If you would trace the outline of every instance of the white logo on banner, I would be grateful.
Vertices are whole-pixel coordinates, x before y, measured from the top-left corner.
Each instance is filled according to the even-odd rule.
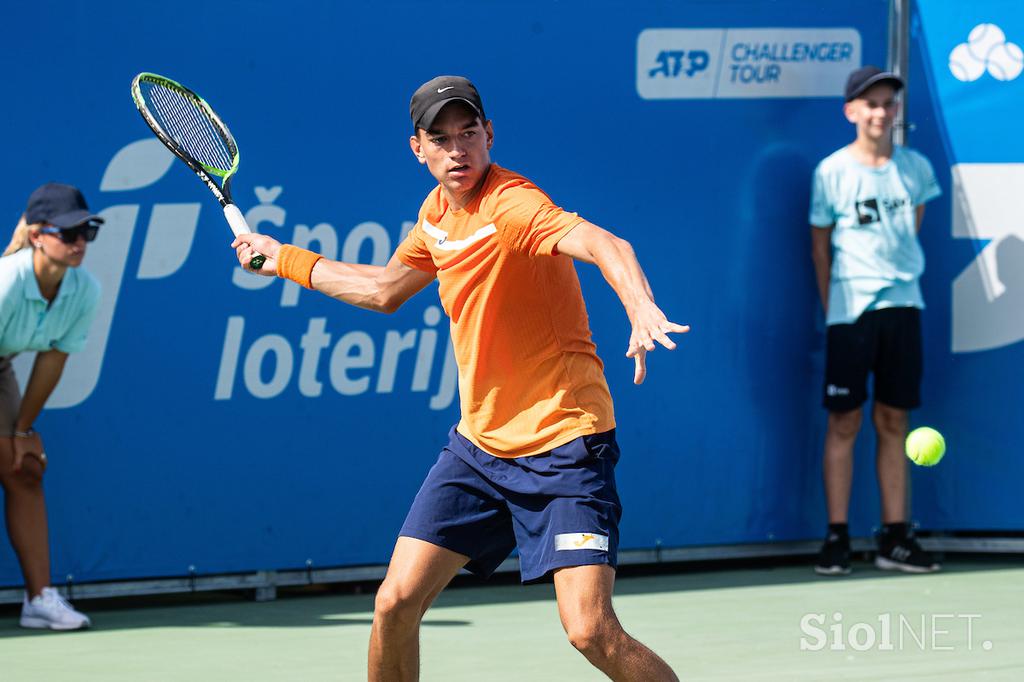
[[[951,52],[949,58],[949,68],[952,75],[960,81],[969,82],[979,79],[986,71],[994,78],[1001,81],[1015,80],[1024,69],[1024,52],[1018,44],[1007,41],[1003,31],[995,24],[987,23],[975,26],[970,32],[967,42],[958,44]]]
[[[444,316],[436,304],[424,309],[422,327],[404,330],[388,329],[378,338],[365,331],[347,330],[331,333],[325,317],[309,318],[305,332],[292,340],[281,334],[245,335],[247,318],[233,314],[226,319],[224,341],[219,351],[220,359],[212,399],[229,400],[234,396],[236,382],[253,398],[274,399],[294,385],[302,396],[314,398],[323,394],[322,375],[338,395],[353,396],[369,392],[387,395],[403,385],[413,392],[437,391],[427,401],[432,410],[446,409],[454,400],[458,376],[450,341],[441,345],[438,328]],[[88,251],[87,268],[100,282],[103,294],[85,349],[69,358],[61,380],[46,404],[47,409],[73,407],[88,399],[98,384],[135,229],[144,214],[142,204],[113,205],[99,212],[106,222]],[[147,280],[166,278],[176,273],[189,258],[203,203],[157,203],[150,208],[136,279]],[[296,225],[286,241],[316,250],[329,258],[384,265],[392,249],[391,236],[382,224],[366,220],[340,236],[332,224]],[[174,162],[174,156],[154,137],[130,143],[113,155],[100,184],[101,193],[129,192],[149,187],[163,178]],[[259,202],[244,214],[254,231],[262,226],[285,227],[286,210],[275,203],[283,189],[279,186],[254,188]],[[251,275],[233,266],[230,283],[242,290],[251,291],[280,286],[279,307],[297,307],[301,288],[293,282]],[[30,373],[35,353],[21,353],[13,362],[23,391]],[[414,223],[405,221],[398,237],[403,239]],[[225,262],[231,264],[234,255],[225,247]],[[226,244],[230,234],[224,231],[222,244]],[[258,315],[256,327],[268,316]]]
[[[89,397],[97,386],[135,227],[141,207],[136,204],[112,206],[97,213],[106,220],[95,241],[88,247],[87,268],[102,286],[102,296],[86,347],[69,358],[60,381],[47,402],[46,408],[68,408],[79,404]],[[155,258],[147,240],[137,276],[141,279],[164,277],[176,271],[187,255],[198,218],[200,204],[159,204],[154,206],[149,225],[149,234],[165,236],[159,240],[167,248],[162,257]],[[108,165],[100,185],[101,192],[116,192],[138,190],[156,183],[164,176],[174,161],[174,156],[154,137],[129,144],[115,154]],[[19,381],[24,386],[30,374],[35,354],[22,352],[13,362]],[[170,257],[179,260],[176,265],[169,262]],[[175,232],[178,238],[168,239]]]
[[[638,94],[645,99],[779,98],[802,97],[841,97],[847,75],[861,63],[861,41],[859,32],[852,28],[806,29],[786,28],[740,29],[726,28],[705,29],[646,29],[639,34],[637,45],[636,81]]]
[[[951,169],[954,189],[952,233],[954,237],[988,241],[969,265],[954,280],[952,290],[952,352],[988,351],[1024,340],[1024,197],[1019,188],[1024,187],[1024,164],[956,164]]]

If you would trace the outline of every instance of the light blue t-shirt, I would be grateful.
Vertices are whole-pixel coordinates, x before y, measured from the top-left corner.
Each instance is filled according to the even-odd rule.
[[[67,268],[56,297],[51,304],[42,296],[33,269],[33,249],[26,248],[0,259],[0,357],[26,351],[45,351],[56,349],[66,353],[78,352],[84,348],[90,326],[97,311],[100,298],[100,285],[90,274],[80,268]]]
[[[860,164],[845,146],[820,162],[814,173],[809,221],[812,226],[826,228],[834,226],[831,240],[833,250],[827,324],[853,323],[864,311],[889,307],[924,307],[918,280],[924,269],[924,255],[917,237],[914,208],[940,195],[941,191],[929,161],[916,151],[896,146],[889,162],[876,168]]]

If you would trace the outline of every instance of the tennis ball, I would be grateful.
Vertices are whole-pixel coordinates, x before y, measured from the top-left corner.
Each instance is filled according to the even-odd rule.
[[[1002,81],[1014,80],[1024,69],[1024,53],[1018,45],[1010,42],[1005,42],[991,49],[988,56],[988,72],[992,77]]]
[[[961,43],[952,50],[949,56],[949,67],[950,71],[955,78],[961,81],[969,82],[974,81],[981,77],[985,71],[986,67],[985,61],[976,59],[968,47],[967,43]]]
[[[929,427],[919,427],[908,434],[905,445],[907,456],[916,464],[923,466],[934,466],[942,459],[945,453],[945,442],[943,436],[937,431]]]
[[[1006,38],[1004,32],[996,25],[987,23],[978,25],[969,33],[968,40],[970,50],[975,58],[983,62],[987,59],[992,48],[1005,42]]]

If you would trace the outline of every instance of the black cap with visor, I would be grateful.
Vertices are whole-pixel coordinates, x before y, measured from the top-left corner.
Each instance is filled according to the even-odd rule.
[[[429,130],[437,116],[445,105],[453,101],[463,101],[475,111],[482,121],[486,120],[481,99],[476,87],[466,78],[458,76],[438,76],[420,86],[412,96],[410,104],[410,115],[415,129]]]
[[[99,227],[105,220],[90,211],[82,193],[74,186],[58,183],[47,183],[38,188],[30,195],[25,213],[26,222],[30,224],[44,223],[63,229],[72,228],[85,225]]]
[[[867,65],[850,73],[845,88],[845,100],[849,102],[859,97],[872,86],[878,83],[887,82],[897,91],[901,90],[904,86],[903,80],[895,74],[881,69],[872,65]]]

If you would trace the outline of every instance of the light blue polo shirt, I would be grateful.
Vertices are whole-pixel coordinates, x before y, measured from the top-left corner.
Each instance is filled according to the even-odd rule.
[[[860,164],[845,147],[828,156],[819,164],[814,173],[809,221],[812,226],[824,228],[834,226],[831,240],[833,250],[827,324],[853,323],[864,311],[890,307],[924,307],[919,282],[925,263],[915,226],[915,208],[940,195],[941,191],[930,162],[918,152],[897,145],[889,162],[877,168]]]
[[[42,296],[33,269],[33,249],[26,248],[0,259],[0,357],[26,351],[45,351],[56,349],[66,353],[78,352],[84,348],[88,331],[97,311],[100,298],[100,285],[93,276],[80,268],[68,268],[52,305]]]

